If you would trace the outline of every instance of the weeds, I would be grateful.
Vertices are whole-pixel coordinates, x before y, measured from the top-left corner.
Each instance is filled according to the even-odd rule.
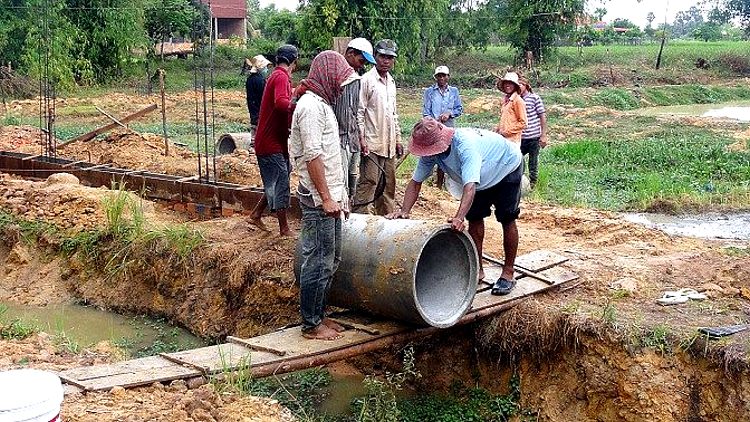
[[[58,349],[66,352],[72,354],[77,354],[81,353],[82,349],[79,343],[68,337],[65,331],[60,331],[55,335],[53,339],[54,343]]]
[[[0,304],[0,339],[13,339],[22,340],[30,336],[38,331],[37,327],[27,323],[18,318],[14,318],[9,321],[5,320],[4,316],[8,309],[5,305]]]
[[[357,422],[399,422],[403,419],[396,400],[396,392],[402,389],[406,380],[420,378],[421,374],[416,370],[415,363],[414,349],[410,346],[405,349],[404,354],[402,372],[394,373],[387,372],[384,379],[382,380],[372,376],[367,376],[364,381],[366,396],[355,405],[359,408]]]

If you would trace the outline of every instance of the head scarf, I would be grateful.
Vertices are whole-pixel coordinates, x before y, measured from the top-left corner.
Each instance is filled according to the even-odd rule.
[[[308,76],[303,83],[308,89],[321,97],[329,104],[333,104],[342,92],[342,84],[354,71],[341,54],[331,50],[327,50],[320,53],[313,59]]]

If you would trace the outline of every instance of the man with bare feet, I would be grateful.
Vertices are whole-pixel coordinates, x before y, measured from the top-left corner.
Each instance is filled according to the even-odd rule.
[[[331,341],[341,338],[342,326],[325,317],[327,295],[333,275],[337,269],[341,258],[342,207],[348,202],[337,121],[332,106],[342,93],[342,84],[354,71],[341,54],[329,50],[319,54],[313,59],[308,76],[305,80],[306,92],[299,98],[293,115],[289,151],[300,180],[297,190],[302,212],[302,226],[298,248],[300,267],[300,308],[302,320],[302,331],[305,338]]]
[[[280,236],[291,236],[286,213],[290,200],[289,176],[291,168],[288,155],[289,121],[289,108],[292,92],[291,73],[296,65],[298,54],[297,48],[291,45],[283,45],[277,51],[277,65],[266,83],[261,102],[256,136],[254,146],[265,193],[254,208],[246,222],[263,230],[268,230],[260,218],[267,207],[278,217]]]
[[[484,218],[491,215],[493,205],[497,220],[503,228],[504,264],[501,277],[494,283],[491,293],[495,295],[507,295],[515,286],[514,265],[518,244],[518,235],[516,220],[520,212],[521,182],[523,171],[521,150],[517,144],[493,132],[471,128],[450,128],[430,117],[425,117],[414,126],[409,151],[420,158],[405,192],[401,210],[388,214],[387,218],[409,218],[409,214],[418,197],[422,182],[428,178],[436,165],[443,170],[454,186],[461,186],[462,192],[451,192],[460,199],[460,205],[455,215],[447,220],[455,231],[464,231],[465,225],[464,220],[468,220],[468,232],[476,246],[480,257],[479,280],[484,278],[481,256],[485,231]]]

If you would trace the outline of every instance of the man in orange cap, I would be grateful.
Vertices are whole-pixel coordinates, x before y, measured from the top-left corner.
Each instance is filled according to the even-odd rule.
[[[409,218],[409,214],[418,197],[422,182],[430,176],[435,166],[443,170],[454,186],[460,186],[460,191],[450,192],[461,199],[456,214],[447,220],[455,231],[465,230],[464,220],[469,220],[468,231],[474,242],[481,258],[485,230],[484,219],[491,215],[494,205],[496,218],[503,228],[504,264],[501,277],[493,284],[492,294],[499,295],[508,294],[515,286],[514,265],[518,244],[518,234],[516,222],[520,212],[521,182],[523,171],[521,152],[517,145],[496,133],[472,128],[450,128],[430,117],[425,117],[415,125],[408,151],[420,158],[405,192],[401,209],[388,215],[388,219]],[[480,259],[479,279],[483,280],[484,274]]]

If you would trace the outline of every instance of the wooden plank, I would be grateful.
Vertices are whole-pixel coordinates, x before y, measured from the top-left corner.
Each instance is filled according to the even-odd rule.
[[[127,129],[127,126],[123,123],[121,122],[113,116],[108,113],[104,110],[97,106],[95,106],[96,110],[112,120],[115,123],[123,128]]]
[[[159,356],[171,362],[176,364],[185,366],[192,369],[199,371],[204,375],[209,375],[209,368],[202,366],[196,365],[191,362],[180,359],[176,357],[171,356],[166,353],[159,353]]]
[[[169,355],[183,361],[202,367],[208,368],[209,373],[213,374],[235,370],[238,368],[249,365],[258,365],[280,359],[281,358],[271,353],[263,352],[250,352],[247,348],[237,344],[228,343],[180,352],[170,353]]]
[[[85,390],[76,386],[70,384],[64,383],[63,386],[63,394],[66,395],[81,393],[85,391]]]
[[[148,385],[158,382],[166,382],[181,379],[196,377],[202,375],[201,371],[175,364],[160,358],[160,359],[170,363],[171,366],[137,372],[126,373],[107,377],[92,379],[83,383],[88,391],[102,391],[109,390],[117,385],[126,388]]]
[[[56,374],[61,380],[63,382],[66,384],[71,385],[77,388],[82,391],[86,389],[86,387],[81,383],[79,381],[60,373],[56,373]]]
[[[231,343],[238,344],[248,348],[251,350],[255,351],[271,353],[278,356],[284,356],[288,353],[285,351],[272,348],[255,344],[248,340],[232,336],[227,336],[227,340]]]
[[[90,366],[61,371],[61,375],[77,380],[83,385],[87,380],[143,371],[157,368],[173,366],[173,364],[157,356],[151,356],[132,360],[103,365]]]
[[[536,250],[518,257],[515,262],[515,266],[533,272],[538,272],[566,262],[568,258],[557,253],[547,250]]]
[[[477,293],[468,314],[479,310],[498,305],[502,303],[524,298],[537,294],[564,284],[575,279],[570,277],[569,273],[561,273],[563,281],[558,282],[554,285],[550,285],[541,281],[527,277],[519,280],[516,286],[508,295],[502,296],[493,296],[488,290]],[[552,272],[550,275],[554,275]]]
[[[368,326],[343,319],[329,317],[329,319],[337,323],[347,329],[353,329],[361,331],[373,335],[379,335],[382,333],[378,330],[372,328]]]
[[[562,267],[556,266],[540,272],[539,275],[543,275],[545,277],[554,281],[556,285],[566,283],[575,280],[579,278],[578,274],[568,269]]]
[[[117,123],[111,123],[84,134],[65,142],[61,143],[57,146],[58,149],[75,142],[90,140],[101,134],[105,133],[119,126]],[[157,104],[153,104],[125,117],[120,120],[121,123],[126,123],[143,116],[153,111],[157,108]]]

